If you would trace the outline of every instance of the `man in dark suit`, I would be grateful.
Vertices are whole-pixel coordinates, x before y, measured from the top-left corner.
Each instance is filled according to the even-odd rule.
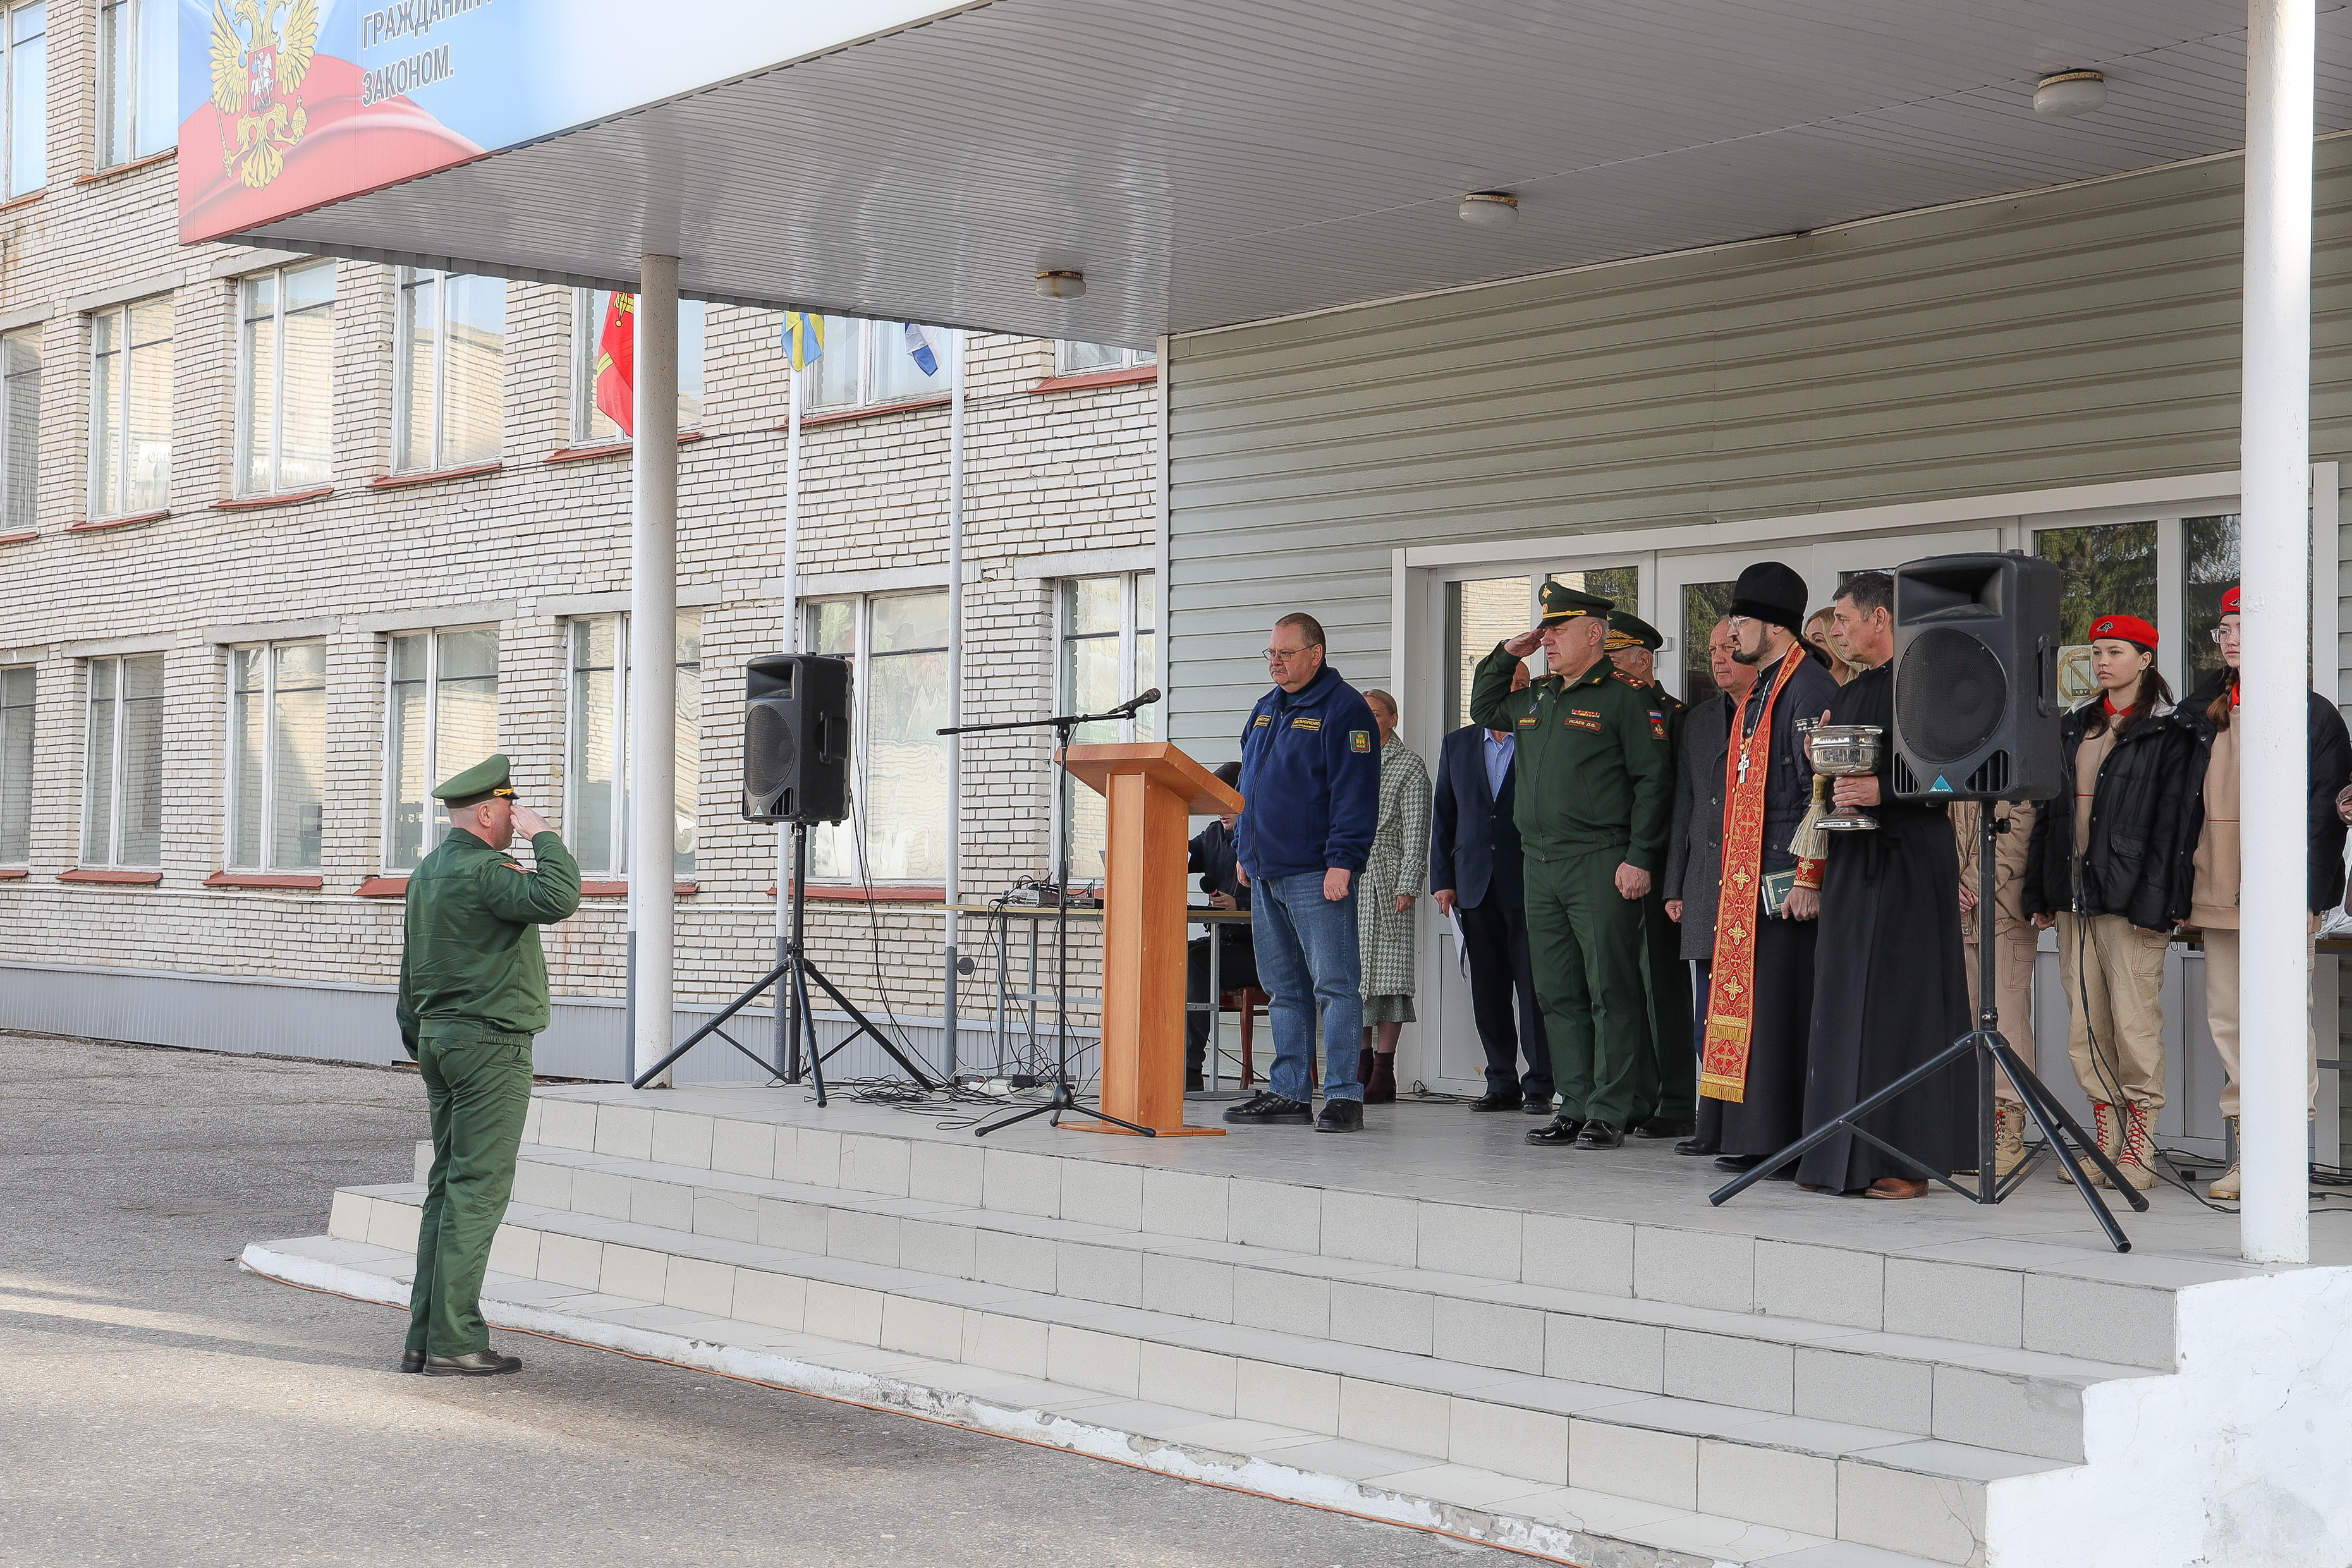
[[[1208,903],[1216,909],[1247,911],[1250,906],[1250,890],[1236,876],[1234,837],[1236,815],[1222,815],[1190,841],[1188,872],[1198,874]],[[1220,942],[1217,981],[1222,991],[1234,991],[1257,986],[1257,977],[1250,926],[1238,921],[1215,925],[1215,939]],[[1203,1070],[1210,1023],[1210,1013],[1187,1009],[1186,1087],[1190,1092],[1204,1088]],[[1219,999],[1210,995],[1210,936],[1192,937],[1187,944],[1187,1004],[1214,1003]],[[1215,768],[1215,776],[1229,787],[1237,787],[1240,763],[1228,761]]]
[[[1442,744],[1434,802],[1430,880],[1438,907],[1459,920],[1468,965],[1474,1013],[1486,1055],[1486,1094],[1470,1104],[1473,1111],[1549,1114],[1554,1093],[1549,1052],[1535,993],[1524,907],[1520,839],[1515,822],[1515,738],[1510,731],[1488,731],[1475,724],[1452,732]],[[1512,691],[1524,689],[1530,680],[1523,663],[1513,677]],[[1528,1064],[1523,1077],[1517,1068],[1522,1053]]]
[[[1691,1047],[1695,1065],[1705,1027],[1705,1010],[1722,871],[1723,789],[1732,716],[1756,678],[1756,667],[1737,662],[1729,622],[1715,625],[1707,641],[1711,673],[1719,694],[1688,708],[1685,725],[1668,861],[1660,883],[1665,914],[1680,925],[1682,959],[1696,962],[1696,1005]],[[1720,1151],[1715,1138],[1693,1137],[1676,1145],[1678,1154],[1713,1155]]]

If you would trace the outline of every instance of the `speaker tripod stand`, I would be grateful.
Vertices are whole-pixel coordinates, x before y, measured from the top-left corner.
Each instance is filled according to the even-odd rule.
[[[804,922],[807,855],[807,821],[793,820],[790,934],[775,966],[632,1083],[641,1090],[704,1039],[716,1035],[761,1067],[762,1073],[798,1083],[805,1039],[808,1064],[820,1107],[827,1103],[822,1064],[862,1035],[868,1036],[926,1092],[940,1086],[891,1040],[805,956]],[[772,986],[776,989],[781,1061],[771,1064],[725,1031],[724,1024]],[[856,1026],[830,1050],[818,1050],[807,988],[812,979]]]
[[[1996,841],[2011,824],[1985,801],[1980,804],[1977,915],[1980,1005],[1977,1027],[1940,1053],[1709,1195],[1710,1205],[1719,1206],[1843,1132],[1862,1138],[1917,1173],[1980,1205],[1999,1204],[2044,1159],[2054,1155],[2117,1252],[2129,1252],[2131,1244],[2078,1162],[2064,1157],[2062,1129],[2138,1213],[2147,1210],[2148,1199],[2125,1181],[2108,1155],[2086,1134],[1999,1031],[1994,905]],[[1978,1166],[1974,1189],[1925,1165],[1862,1125],[1864,1118],[1922,1083],[1972,1057],[1975,1066],[1978,1109]],[[1995,1066],[2006,1072],[2045,1141],[2004,1179],[1997,1176],[1994,1085]]]

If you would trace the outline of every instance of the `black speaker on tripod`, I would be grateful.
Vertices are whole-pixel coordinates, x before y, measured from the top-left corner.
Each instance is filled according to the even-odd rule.
[[[1902,800],[2039,800],[2055,795],[2062,786],[2057,688],[2063,573],[2056,564],[2014,552],[1930,557],[1902,565],[1894,571],[1894,684],[1893,785]]]
[[[772,654],[747,662],[743,817],[762,821],[836,822],[847,816],[851,723],[851,668],[845,659],[818,655]]]

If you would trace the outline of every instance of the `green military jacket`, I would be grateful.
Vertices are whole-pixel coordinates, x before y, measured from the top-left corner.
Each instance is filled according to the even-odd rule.
[[[1678,766],[1688,708],[1681,700],[1666,691],[1662,685],[1654,682],[1644,686],[1635,685],[1634,689],[1643,695],[1654,716],[1663,713],[1667,727],[1670,790],[1674,768]]]
[[[1572,683],[1549,674],[1517,694],[1508,689],[1517,659],[1499,643],[1475,671],[1470,707],[1473,723],[1515,734],[1516,821],[1527,856],[1539,861],[1612,851],[1638,869],[1655,873],[1664,867],[1671,825],[1673,777],[1668,719],[1646,695],[1622,679],[1605,657]]]
[[[538,869],[526,873],[513,858],[469,832],[453,830],[409,876],[405,902],[405,934],[397,1009],[404,1048],[415,1057],[423,1026],[464,1020],[506,1033],[534,1034],[546,1027],[550,1018],[549,987],[537,925],[563,920],[579,907],[582,883],[577,862],[554,832],[541,832],[531,841]]]

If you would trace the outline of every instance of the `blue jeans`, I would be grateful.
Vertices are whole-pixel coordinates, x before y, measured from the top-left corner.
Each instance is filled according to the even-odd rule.
[[[1362,1012],[1355,879],[1346,898],[1334,902],[1324,898],[1322,873],[1304,873],[1253,882],[1252,930],[1259,984],[1270,997],[1268,1010],[1276,1055],[1268,1079],[1273,1092],[1301,1103],[1311,1101],[1310,1073],[1318,1010],[1327,1051],[1322,1082],[1326,1100],[1363,1100],[1363,1088],[1355,1076],[1361,1043]]]

